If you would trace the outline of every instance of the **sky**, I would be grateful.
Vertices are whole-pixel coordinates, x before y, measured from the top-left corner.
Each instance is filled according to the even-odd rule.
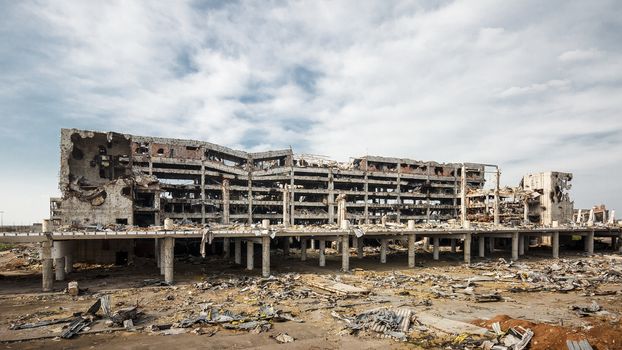
[[[622,213],[622,4],[618,1],[295,1],[22,1],[0,0],[0,206],[5,224],[31,224],[49,216],[49,196],[58,196],[59,138],[62,127],[203,140],[250,151],[292,147],[295,153],[319,154],[343,161],[366,154],[448,162],[479,162],[500,165],[502,185],[517,186],[523,174],[551,170],[575,173],[571,193],[577,207],[586,208],[602,203]]]

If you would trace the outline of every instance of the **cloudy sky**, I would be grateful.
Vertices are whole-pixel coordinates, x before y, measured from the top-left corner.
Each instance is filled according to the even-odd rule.
[[[218,1],[0,1],[0,207],[6,225],[36,222],[48,215],[48,197],[57,195],[60,127],[70,127],[205,140],[247,150],[293,147],[295,152],[319,154],[346,161],[351,156],[370,154],[449,162],[480,162],[500,164],[503,184],[517,185],[522,174],[550,170],[574,172],[572,195],[578,208],[603,203],[622,212],[622,3],[618,1],[330,1],[283,2],[271,1],[222,2]]]

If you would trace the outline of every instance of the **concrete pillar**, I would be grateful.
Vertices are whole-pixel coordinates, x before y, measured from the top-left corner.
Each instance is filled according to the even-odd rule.
[[[460,189],[461,199],[460,209],[461,215],[461,227],[465,227],[466,222],[467,218],[466,195],[467,182],[466,179],[466,167],[463,165],[461,169],[461,191]]]
[[[310,248],[313,252],[316,248],[315,247],[315,239],[310,239]]]
[[[386,263],[387,244],[387,240],[386,238],[382,238],[381,240],[380,257],[380,263]]]
[[[75,246],[75,242],[73,241],[66,241],[65,244],[65,273],[68,274],[73,272],[74,271],[73,262]]]
[[[485,237],[481,236],[479,237],[478,238],[478,244],[479,256],[480,258],[484,258],[485,256]]]
[[[234,241],[234,260],[235,264],[241,264],[241,259],[242,261],[241,254],[241,239],[237,238],[235,238]]]
[[[325,243],[326,243],[324,239],[320,239],[319,242],[319,266],[324,267],[325,265]]]
[[[519,233],[517,232],[513,232],[512,235],[512,248],[511,246],[512,254],[512,260],[516,261],[517,260],[519,259]]]
[[[253,270],[254,266],[254,244],[252,240],[248,240],[247,242],[246,240],[247,254],[247,270]]]
[[[551,236],[552,250],[552,257],[556,259],[559,258],[559,232],[553,232]]]
[[[156,262],[156,266],[159,268],[161,267],[160,254],[160,239],[156,238],[154,240],[154,253]]]
[[[225,259],[229,259],[230,257],[230,239],[228,238],[223,238],[223,256]]]
[[[175,238],[171,237],[165,237],[164,240],[164,274],[166,283],[171,284],[174,282],[174,252]]]
[[[471,242],[472,236],[471,238],[471,233],[468,233],[464,234],[464,261],[467,265],[471,263]]]
[[[364,255],[364,252],[363,247],[364,249],[364,244],[363,237],[359,237],[354,239],[357,241],[357,255],[358,259],[363,259]]]
[[[440,250],[440,240],[438,237],[434,237],[433,240],[433,245],[434,243],[433,250],[433,259],[435,260],[439,260]]]
[[[496,170],[494,198],[493,207],[493,214],[494,226],[498,226],[500,222],[499,213],[499,201],[500,179],[500,172],[498,167]]]
[[[451,239],[450,241],[451,247],[451,251],[452,253],[456,253],[456,239]]]
[[[51,291],[53,287],[53,267],[51,245],[51,241],[47,240],[41,243],[41,248],[42,272],[42,291],[47,292]]]
[[[268,236],[263,236],[262,239],[262,276],[265,277],[269,277],[270,275],[270,237]]]
[[[164,230],[171,231],[169,230],[174,230],[174,224],[173,220],[169,218],[165,218],[164,223]]]
[[[414,230],[415,228],[415,220],[411,219],[409,219],[407,224],[408,226],[407,225],[408,230]]]
[[[423,242],[423,248],[425,251],[429,251],[429,247],[430,245],[429,241],[429,237],[424,237]]]
[[[490,253],[494,253],[495,249],[495,237],[489,237],[489,249]]]
[[[518,247],[519,251],[519,256],[523,256],[525,253],[524,244],[525,246],[525,237],[519,237]]]
[[[307,259],[307,239],[303,237],[302,237],[300,242],[301,248],[301,261],[306,261]]]
[[[165,274],[165,262],[164,264],[165,256],[165,241],[163,237],[162,239],[161,237],[159,246],[160,250],[160,274],[163,275]]]
[[[289,255],[290,241],[289,242],[290,238],[288,237],[282,237],[281,239],[283,254],[284,256],[288,256]]]
[[[589,254],[593,254],[594,252],[594,231],[589,231],[585,237],[585,251]]]
[[[341,237],[342,243],[342,271],[345,272],[349,271],[349,235],[345,235]]]
[[[55,279],[58,281],[65,281],[65,248],[64,243],[66,242],[60,241],[54,241],[53,244],[53,253],[55,273]]]
[[[618,252],[622,253],[622,233],[618,238],[618,246],[617,248]]]
[[[408,267],[410,268],[414,268],[415,266],[415,245],[416,235],[414,234],[409,234],[408,237]],[[410,224],[410,220],[409,220],[409,226]]]

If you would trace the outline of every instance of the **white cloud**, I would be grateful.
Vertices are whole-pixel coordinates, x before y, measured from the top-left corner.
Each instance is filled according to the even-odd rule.
[[[37,33],[37,49],[48,53],[19,78],[30,82],[28,88],[41,80],[58,82],[60,111],[77,123],[134,133],[196,138],[253,150],[294,146],[295,151],[317,153],[341,159],[366,153],[445,161],[476,161],[501,164],[506,182],[515,184],[523,173],[549,169],[577,172],[575,189],[595,181],[615,185],[608,175],[595,170],[622,158],[620,134],[606,132],[622,130],[620,30],[614,29],[622,13],[617,2],[603,2],[589,7],[563,2],[525,2],[453,1],[429,7],[427,3],[370,1],[265,3],[261,2],[225,3],[210,9],[197,9],[194,2],[54,2],[19,4],[13,21],[30,17],[30,30]],[[606,194],[582,191],[578,203],[584,207],[597,202]],[[19,94],[23,85],[0,85],[0,95]],[[622,207],[618,198],[609,205]]]

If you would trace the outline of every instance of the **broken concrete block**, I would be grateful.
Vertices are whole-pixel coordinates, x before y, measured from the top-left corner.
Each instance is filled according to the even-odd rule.
[[[79,289],[78,282],[74,281],[68,282],[67,293],[72,296],[77,296],[79,293]]]

